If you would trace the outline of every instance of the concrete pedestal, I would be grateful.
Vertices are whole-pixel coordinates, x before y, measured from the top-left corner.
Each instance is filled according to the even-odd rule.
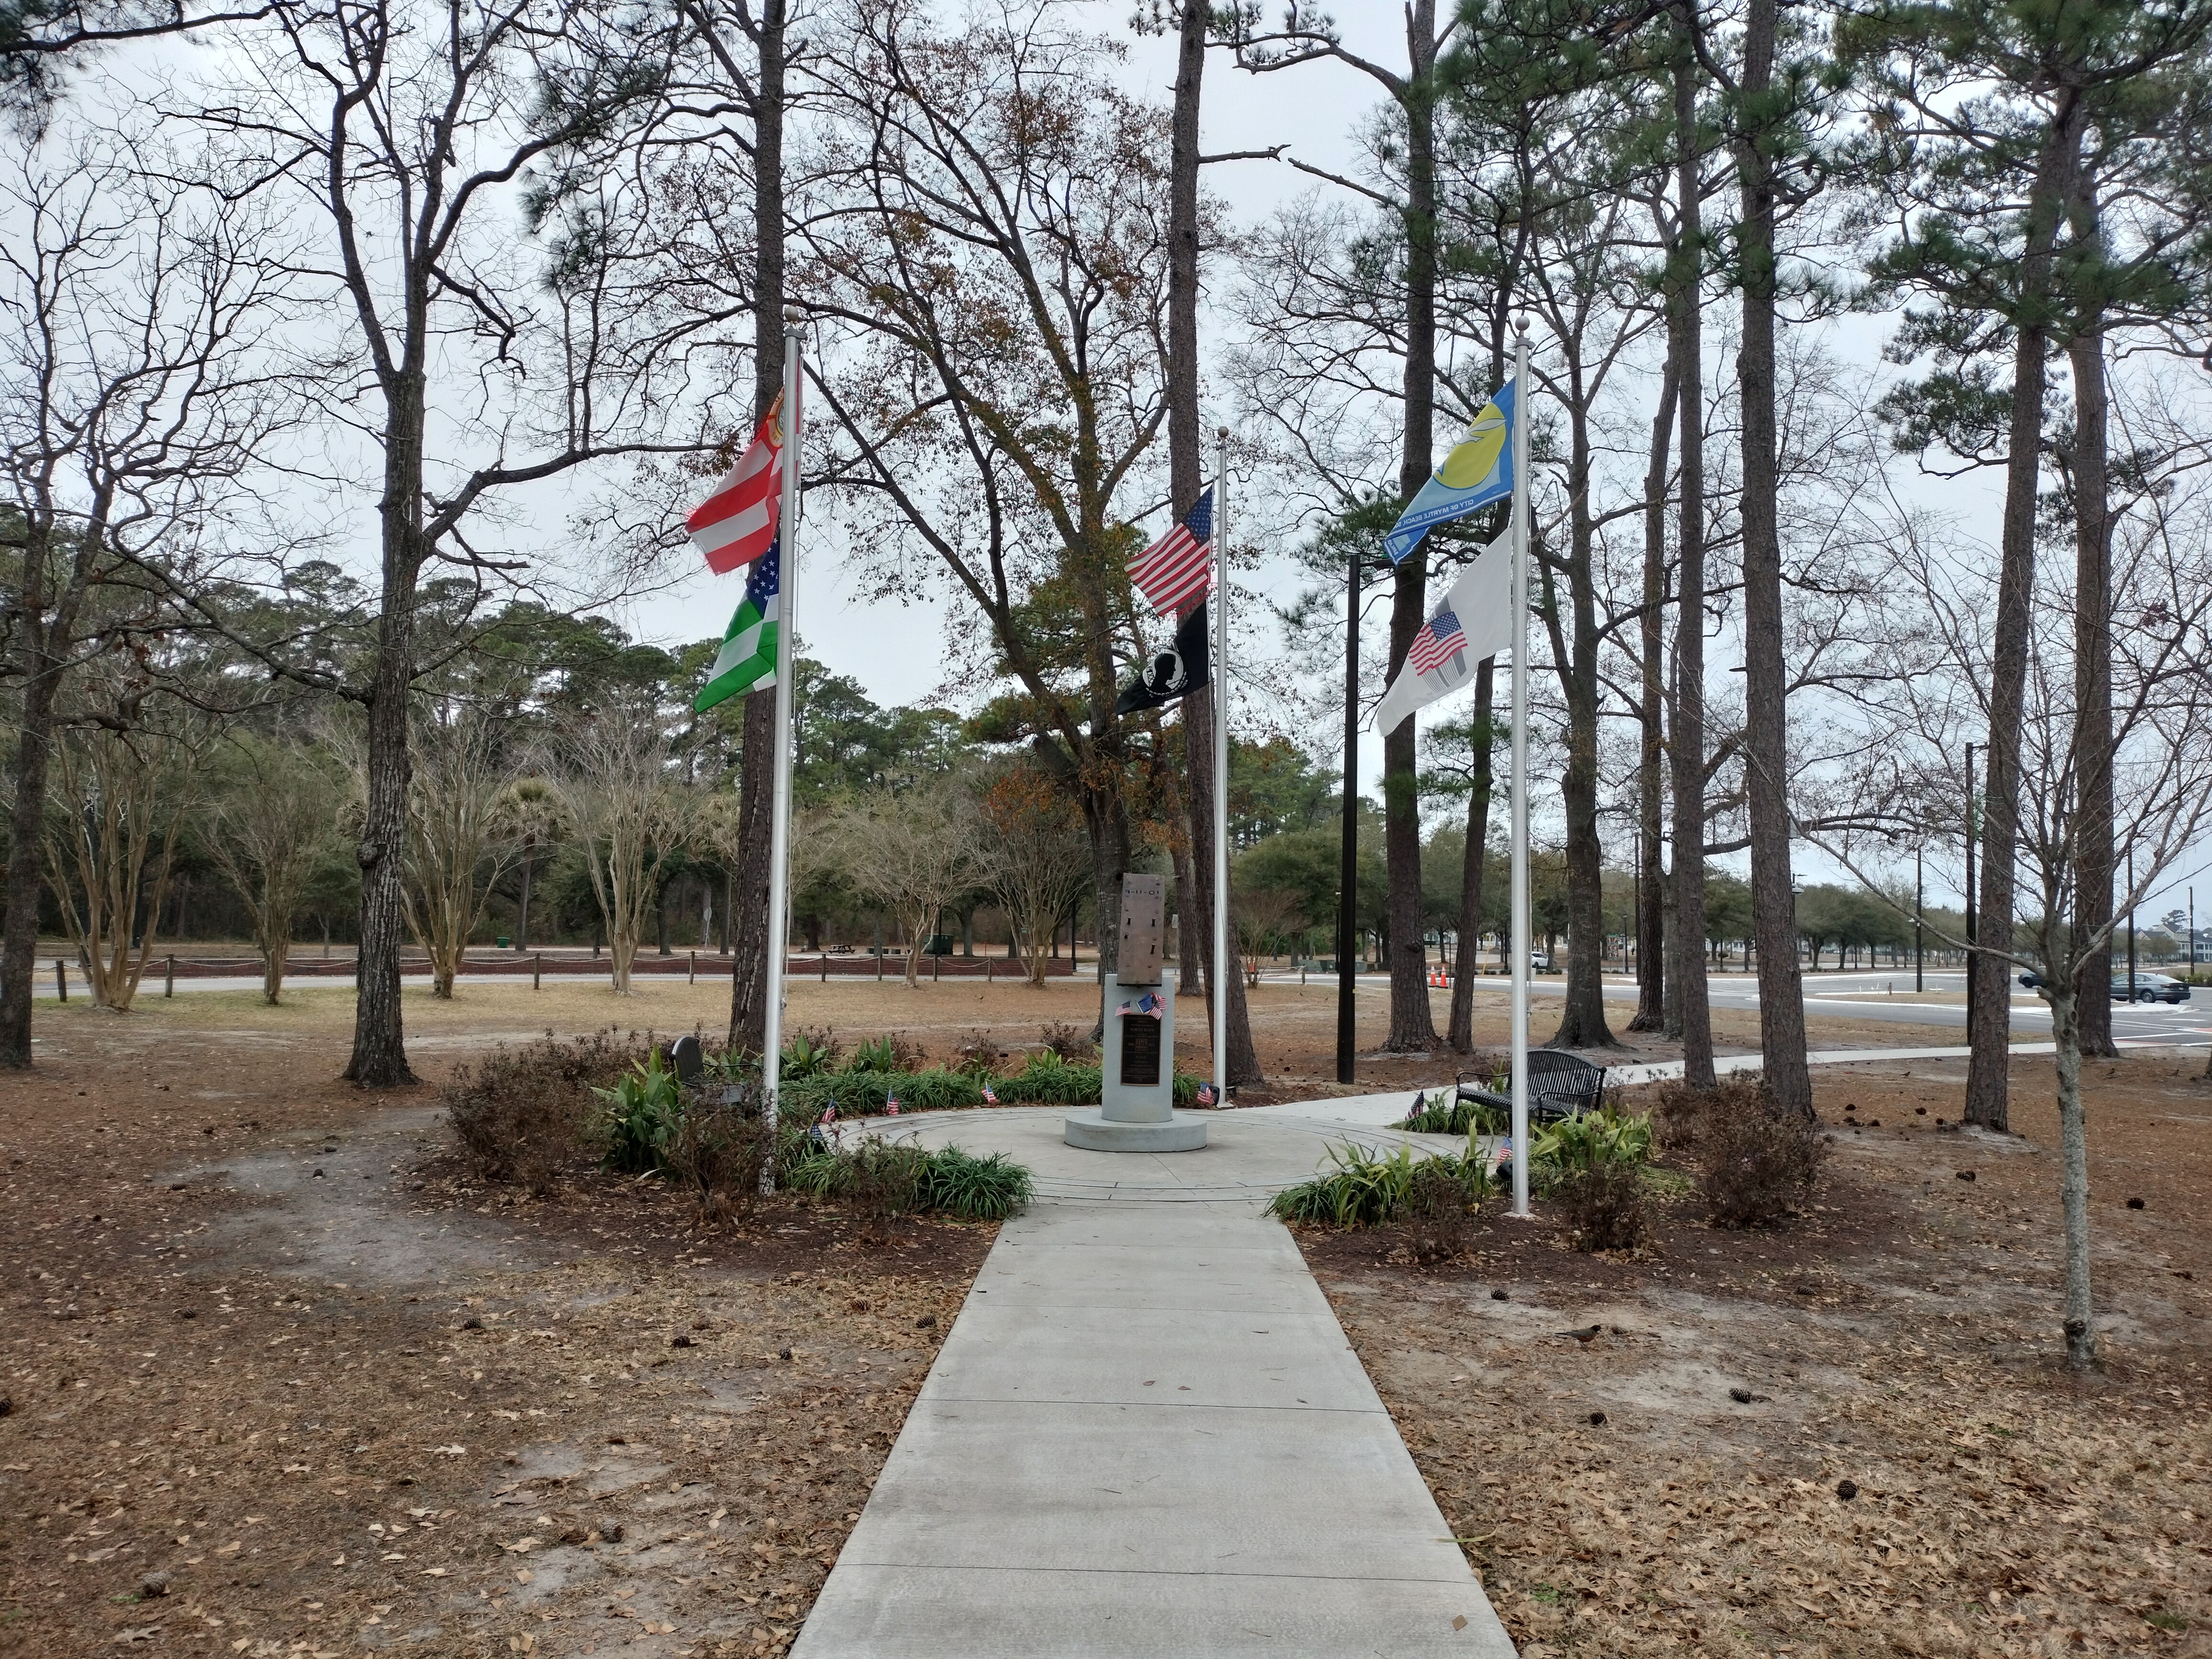
[[[1164,984],[1123,987],[1112,974],[1105,977],[1105,1037],[1102,1056],[1102,1107],[1072,1115],[1064,1121],[1064,1140],[1069,1146],[1108,1152],[1160,1152],[1199,1150],[1206,1145],[1207,1126],[1203,1117],[1173,1110],[1174,990],[1171,974],[1163,974]],[[1159,1014],[1135,1011],[1148,995],[1157,999]]]

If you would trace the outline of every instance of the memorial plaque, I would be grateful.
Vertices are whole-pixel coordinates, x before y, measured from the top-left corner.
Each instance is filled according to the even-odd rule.
[[[1162,1022],[1146,1014],[1128,1014],[1121,1018],[1121,1060],[1118,1081],[1125,1086],[1152,1088],[1159,1084],[1162,1046]]]
[[[1165,878],[1162,875],[1130,873],[1122,877],[1121,922],[1115,973],[1121,986],[1161,984],[1164,940]]]

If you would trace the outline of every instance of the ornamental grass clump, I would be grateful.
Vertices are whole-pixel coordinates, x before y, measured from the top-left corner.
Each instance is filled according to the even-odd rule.
[[[1342,1227],[1375,1226],[1403,1220],[1417,1179],[1447,1178],[1462,1188],[1470,1209],[1483,1195],[1485,1176],[1480,1158],[1444,1153],[1416,1158],[1412,1147],[1401,1146],[1387,1157],[1364,1146],[1333,1146],[1327,1150],[1333,1168],[1276,1194],[1269,1212],[1285,1221]],[[1423,1206],[1434,1208],[1433,1196],[1424,1196]]]
[[[896,1215],[938,1212],[966,1219],[1001,1220],[1026,1206],[1033,1194],[1030,1171],[999,1153],[979,1158],[955,1146],[931,1152],[908,1141],[893,1142],[872,1134],[846,1148],[817,1147],[793,1158],[784,1169],[784,1184],[790,1189],[842,1204],[861,1218],[866,1232]]]

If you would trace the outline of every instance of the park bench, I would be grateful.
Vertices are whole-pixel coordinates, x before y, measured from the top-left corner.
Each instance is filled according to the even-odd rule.
[[[1529,1120],[1532,1125],[1554,1121],[1596,1109],[1601,1100],[1607,1069],[1574,1054],[1557,1049],[1534,1049],[1528,1054]],[[1462,1081],[1457,1087],[1457,1098],[1510,1109],[1511,1097]]]

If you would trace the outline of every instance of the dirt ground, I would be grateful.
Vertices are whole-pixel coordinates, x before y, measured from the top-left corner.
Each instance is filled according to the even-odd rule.
[[[1958,1130],[1963,1061],[1816,1068],[1818,1104],[1836,1133],[1832,1159],[1808,1212],[1776,1231],[1731,1234],[1706,1226],[1692,1196],[1667,1203],[1654,1248],[1639,1259],[1575,1254],[1558,1221],[1482,1218],[1473,1258],[1442,1269],[1412,1269],[1388,1233],[1300,1235],[1316,1271],[1452,1525],[1527,1659],[1675,1652],[1735,1656],[2212,1654],[2212,1093],[2200,1053],[2091,1066],[2094,1267],[2103,1369],[2078,1382],[2061,1364],[2055,1116],[2048,1059],[2015,1060],[2012,1137]]]
[[[344,1012],[325,994],[282,1011],[201,993],[128,1017],[41,1009],[38,1072],[0,1079],[0,1152],[11,1225],[0,1238],[7,1302],[0,1346],[0,1653],[349,1654],[391,1649],[440,1655],[781,1652],[834,1559],[995,1230],[907,1223],[883,1242],[864,1241],[834,1212],[779,1205],[741,1232],[692,1233],[685,1205],[654,1185],[601,1178],[544,1205],[472,1187],[454,1162],[429,1089],[370,1097],[332,1080],[344,1057]],[[489,995],[472,1009],[410,1007],[418,1069],[435,1077],[485,1029],[540,1030],[556,1012],[500,1013]]]
[[[786,1648],[859,1510],[993,1231],[921,1224],[869,1242],[833,1211],[778,1205],[738,1232],[694,1233],[684,1203],[650,1183],[591,1179],[544,1204],[473,1186],[455,1164],[430,1085],[486,1042],[614,1024],[668,1035],[726,1020],[726,986],[647,981],[628,1000],[599,985],[463,983],[452,1003],[408,994],[410,1047],[426,1087],[368,1096],[339,1083],[352,1012],[345,988],[304,987],[274,1010],[247,993],[153,994],[130,1016],[42,1005],[37,1070],[0,1079],[0,1164],[13,1226],[0,1237],[0,1653],[310,1654],[764,1654]],[[1550,1231],[1486,1223],[1482,1256],[1449,1273],[1410,1273],[1375,1254],[1387,1241],[1312,1240],[1323,1279],[1445,1504],[1518,1635],[1563,1652],[1711,1650],[1795,1629],[1756,1576],[1775,1541],[1755,1502],[1803,1510],[1803,1599],[1863,1619],[1856,1648],[1796,1632],[1796,1651],[1877,1652],[1876,1634],[1933,1644],[1938,1625],[1869,1612],[1886,1576],[1960,1625],[1965,1589],[2021,1626],[1960,1653],[2112,1628],[2186,1652],[2205,1614],[2203,1407],[2197,1282],[2160,1279],[2203,1257],[2201,1146],[2212,1097],[2191,1079],[2145,1086],[2139,1121],[2100,1096],[2100,1186],[2115,1366],[2079,1401],[2051,1371],[2047,1127],[2025,1109],[2028,1142],[1972,1143],[1978,1183],[1946,1185],[1928,1163],[1971,1144],[1909,1128],[1865,1073],[1820,1073],[1824,1102],[1838,1089],[1893,1126],[1849,1138],[1821,1217],[1778,1237],[1733,1239],[1673,1219],[1648,1262],[1575,1257]],[[1086,1023],[1095,990],[854,982],[793,985],[791,1021],[854,1039],[903,1030],[942,1059],[979,1034],[1034,1047],[1047,1024]],[[1255,991],[1260,1050],[1277,1097],[1333,1092],[1334,986]],[[2073,1534],[2062,1553],[2003,1528],[1940,1586],[1866,1551],[1953,1549],[1966,1523],[1927,1495],[1944,1481]],[[1450,1057],[1380,1059],[1386,994],[1362,988],[1362,1090],[1441,1080]],[[1820,1020],[1821,1045],[1914,1042],[1912,1028]],[[1644,1337],[1550,1342],[1601,1305]],[[1709,1405],[1705,1383],[1726,1375],[1791,1404]],[[1976,1403],[1936,1440],[1951,1377],[1970,1377]],[[1204,1013],[1183,1000],[1185,1067],[1203,1066]],[[1865,1488],[1853,1506],[1819,1495],[1831,1462]],[[1959,1089],[1938,1072],[1911,1079],[1941,1115]],[[1481,1004],[1479,1040],[1504,1040],[1503,993]],[[2113,1210],[2123,1170],[2148,1207]],[[1720,1016],[1724,1048],[1753,1036]]]

